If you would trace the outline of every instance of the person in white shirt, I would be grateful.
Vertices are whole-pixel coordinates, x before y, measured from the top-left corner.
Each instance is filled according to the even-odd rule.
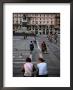
[[[44,62],[43,58],[39,58],[38,60],[37,67],[38,71],[38,75],[36,76],[41,77],[47,77],[48,75],[47,63]]]
[[[34,66],[31,62],[31,58],[27,57],[26,60],[26,62],[23,66],[22,72],[24,73],[24,77],[32,77],[33,75],[34,70],[35,72],[35,67]]]

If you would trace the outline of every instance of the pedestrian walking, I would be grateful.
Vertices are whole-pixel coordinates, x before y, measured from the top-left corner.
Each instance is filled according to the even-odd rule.
[[[49,37],[49,41],[52,42],[52,34],[53,36],[52,32],[50,32]]]
[[[25,35],[24,38],[25,40]]]
[[[55,33],[54,37],[56,44],[57,42],[57,40],[58,36],[56,32]]]
[[[41,45],[42,51],[43,53],[47,53],[47,47],[45,42],[43,40],[43,43]]]
[[[34,45],[32,41],[30,43],[30,48],[31,54],[34,49]]]
[[[39,58],[37,64],[37,77],[48,77],[48,73],[47,62],[46,64],[43,58]]]
[[[24,64],[23,65],[22,70],[24,78],[25,77],[30,77],[34,76],[34,71],[36,70],[34,66],[31,62],[31,58],[27,57],[26,59],[26,63]]]

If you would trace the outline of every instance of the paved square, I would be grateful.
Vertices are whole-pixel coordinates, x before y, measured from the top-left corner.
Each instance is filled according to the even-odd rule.
[[[16,77],[22,77],[23,75],[21,71],[21,70],[23,63],[25,63],[26,58],[29,56],[30,57],[31,55],[32,59],[32,64],[33,62],[36,66],[36,63],[38,59],[38,58],[40,55],[44,58],[48,65],[48,71],[49,77],[53,77],[60,76],[60,41],[58,38],[58,42],[56,45],[55,41],[51,42],[49,41],[46,35],[40,35],[36,37],[37,43],[38,44],[34,44],[34,52],[33,50],[32,54],[30,54],[30,50],[29,47],[30,41],[33,41],[34,39],[34,37],[32,36],[28,36],[25,40],[23,36],[13,36],[13,76]],[[47,46],[48,53],[46,54],[42,54],[40,46],[43,41],[45,41],[45,42]]]

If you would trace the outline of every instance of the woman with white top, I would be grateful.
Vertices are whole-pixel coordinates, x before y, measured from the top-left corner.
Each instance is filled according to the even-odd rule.
[[[36,76],[41,77],[47,77],[48,75],[47,63],[44,62],[43,58],[39,58],[38,60],[37,67],[38,71],[38,75]]]

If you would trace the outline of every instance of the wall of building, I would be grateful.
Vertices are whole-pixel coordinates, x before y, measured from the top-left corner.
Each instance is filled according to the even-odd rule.
[[[48,34],[52,29],[52,31],[56,30],[60,31],[60,14],[58,13],[13,13],[13,30],[15,31],[22,30],[23,27],[27,27],[26,31],[27,30],[29,32],[35,33],[38,34]],[[24,26],[23,24],[24,22]]]

